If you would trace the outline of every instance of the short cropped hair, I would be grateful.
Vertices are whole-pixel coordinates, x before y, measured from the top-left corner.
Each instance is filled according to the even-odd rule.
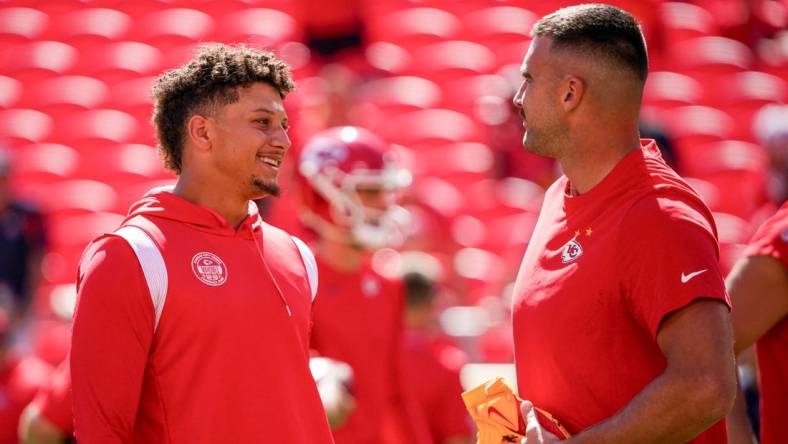
[[[640,25],[632,15],[621,9],[606,4],[585,4],[560,9],[540,19],[534,26],[531,33],[535,37],[550,37],[553,41],[553,49],[575,49],[627,69],[644,83],[648,73],[648,59],[646,45]]]
[[[240,98],[237,87],[247,87],[254,83],[261,82],[271,85],[279,94],[282,99],[295,88],[288,65],[274,56],[271,52],[255,49],[241,45],[233,46],[216,43],[202,45],[193,59],[181,67],[165,72],[157,79],[152,88],[152,95],[154,104],[152,120],[157,132],[158,148],[167,168],[180,175],[182,167],[182,155],[188,119],[196,114],[210,115],[216,107],[237,102]]]

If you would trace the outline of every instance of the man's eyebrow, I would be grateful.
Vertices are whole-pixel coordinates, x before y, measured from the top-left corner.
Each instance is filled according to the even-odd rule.
[[[251,111],[253,113],[260,112],[264,112],[270,114],[276,114],[273,110],[266,108],[258,108]]]

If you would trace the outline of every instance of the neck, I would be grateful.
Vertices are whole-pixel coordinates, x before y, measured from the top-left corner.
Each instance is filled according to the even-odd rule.
[[[581,141],[572,144],[572,149],[558,160],[571,185],[573,194],[584,194],[600,183],[613,168],[631,151],[640,147],[640,139],[637,130],[633,132],[626,132],[627,136],[617,137],[613,136],[603,137],[586,137]],[[610,132],[615,134],[614,130]]]
[[[317,247],[317,252],[322,261],[326,263],[335,269],[344,272],[354,272],[360,270],[363,265],[367,252],[349,244],[326,239],[322,239]]]
[[[230,226],[237,228],[246,217],[248,213],[248,200],[232,190],[225,189],[214,181],[204,181],[185,172],[181,173],[172,193],[198,205],[214,210],[225,219]],[[211,183],[211,186],[206,186],[207,183]]]

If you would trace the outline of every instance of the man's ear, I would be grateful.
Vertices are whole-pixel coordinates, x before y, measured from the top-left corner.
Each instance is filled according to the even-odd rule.
[[[187,136],[195,147],[200,150],[210,150],[211,144],[212,123],[207,117],[197,114],[191,116],[187,122]]]
[[[578,107],[582,100],[585,90],[585,82],[577,76],[567,75],[563,80],[563,88],[561,100],[562,105],[567,112],[572,111]]]

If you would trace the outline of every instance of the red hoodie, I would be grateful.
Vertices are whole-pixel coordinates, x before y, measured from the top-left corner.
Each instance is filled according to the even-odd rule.
[[[163,190],[154,190],[133,206],[123,226],[140,227],[158,247],[166,265],[166,294],[154,304],[143,267],[128,241],[115,234],[106,234],[92,243],[82,260],[71,352],[75,430],[79,443],[332,443],[332,439],[316,387],[308,368],[309,336],[312,301],[306,268],[296,243],[285,232],[263,223],[253,204],[248,215],[236,230],[219,215]]]

